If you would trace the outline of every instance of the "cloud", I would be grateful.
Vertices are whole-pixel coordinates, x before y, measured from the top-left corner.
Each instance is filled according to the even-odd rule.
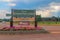
[[[18,0],[0,0],[0,2],[6,2],[8,4],[5,6],[11,7],[12,6],[16,6],[16,3],[12,3]]]
[[[51,16],[50,11],[48,10],[37,10],[36,13],[37,15],[41,15],[41,17],[47,17]]]
[[[50,7],[54,9],[56,11],[60,10],[60,3],[58,3],[52,2],[50,5]]]
[[[12,6],[16,6],[16,3],[10,3],[7,5],[11,7]]]
[[[42,17],[47,17],[58,16],[58,13],[60,9],[60,3],[51,2],[48,6],[44,7],[38,7],[37,11],[36,11],[38,16],[39,15],[41,14]]]
[[[0,19],[4,19],[5,18],[9,19],[10,17],[11,16],[7,17],[6,14],[10,14],[11,13],[6,10],[0,10]]]
[[[0,2],[13,2],[17,0],[15,0],[0,0]]]

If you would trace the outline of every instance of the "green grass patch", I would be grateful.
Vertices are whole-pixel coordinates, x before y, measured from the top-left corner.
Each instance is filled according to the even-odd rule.
[[[60,22],[51,22],[47,21],[49,22],[38,22],[38,25],[44,25],[42,24],[50,25],[54,25],[59,24],[60,26]]]

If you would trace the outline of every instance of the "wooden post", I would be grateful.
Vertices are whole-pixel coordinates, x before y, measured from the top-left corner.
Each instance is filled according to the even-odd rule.
[[[37,24],[36,15],[35,13],[35,28],[37,28]]]
[[[10,26],[12,29],[13,25],[13,9],[11,9],[11,15]]]

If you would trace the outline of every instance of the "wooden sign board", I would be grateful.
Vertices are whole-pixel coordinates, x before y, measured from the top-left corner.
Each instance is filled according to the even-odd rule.
[[[35,20],[36,11],[34,10],[18,10],[14,9],[13,12],[13,24],[15,25],[20,23],[21,22],[23,24],[33,21],[32,22],[36,21]]]

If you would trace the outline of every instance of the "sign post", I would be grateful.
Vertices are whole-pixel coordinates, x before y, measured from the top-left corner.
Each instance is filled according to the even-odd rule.
[[[11,15],[10,26],[12,29],[13,25],[13,9],[11,9]]]
[[[37,28],[37,24],[36,13],[35,16],[35,28]]]

